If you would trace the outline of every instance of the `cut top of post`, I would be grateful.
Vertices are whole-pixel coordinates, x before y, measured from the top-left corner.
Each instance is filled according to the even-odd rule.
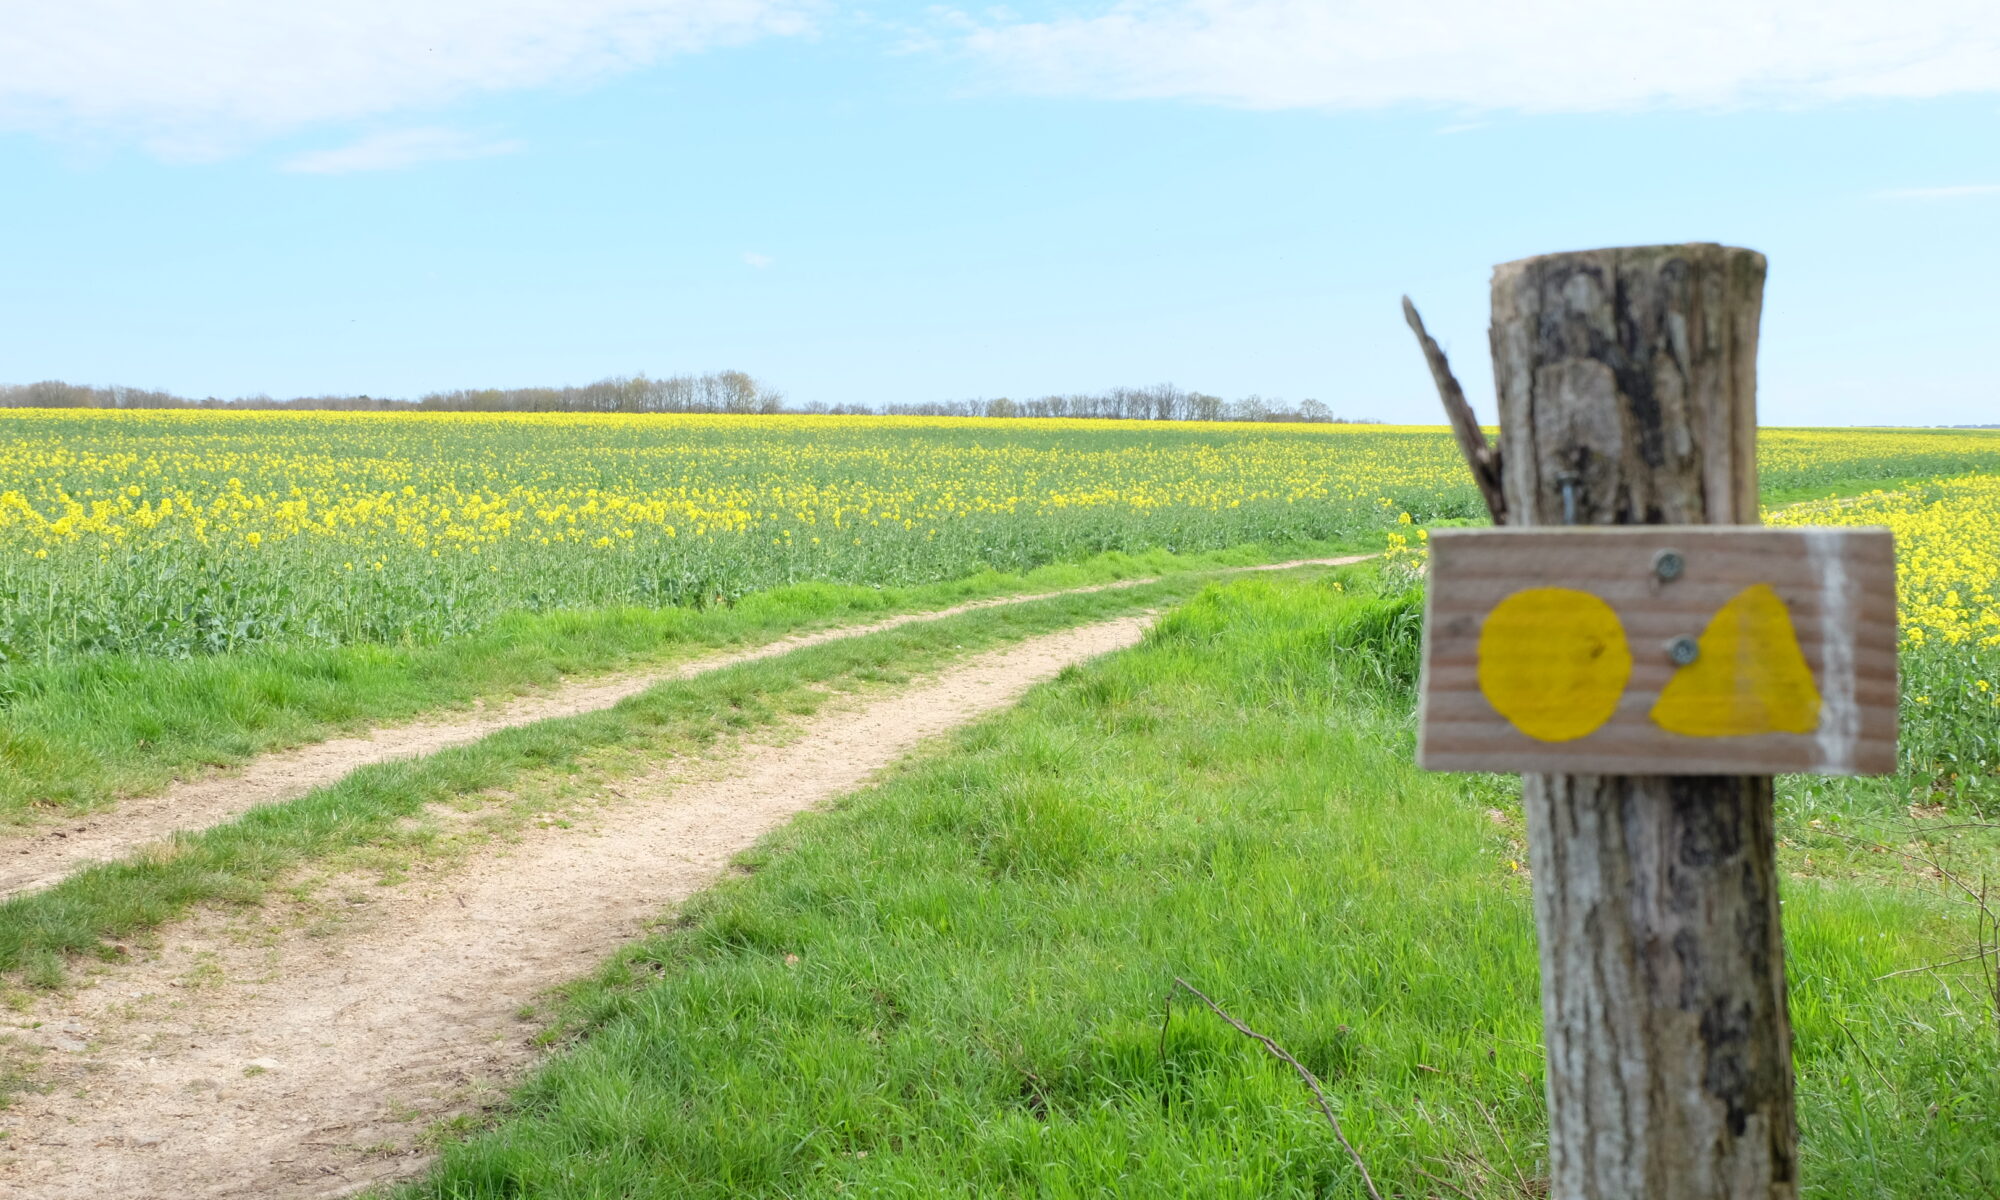
[[[1757,521],[1755,369],[1766,262],[1758,252],[1709,243],[1571,252],[1500,264],[1492,275],[1492,341],[1507,525],[1607,524],[1753,524]]]

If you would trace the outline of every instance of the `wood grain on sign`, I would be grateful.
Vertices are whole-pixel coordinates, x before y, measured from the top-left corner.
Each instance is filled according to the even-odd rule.
[[[1888,529],[1699,526],[1597,526],[1441,530],[1432,534],[1420,709],[1419,762],[1425,769],[1641,775],[1883,774],[1895,766],[1898,683],[1893,540]]]

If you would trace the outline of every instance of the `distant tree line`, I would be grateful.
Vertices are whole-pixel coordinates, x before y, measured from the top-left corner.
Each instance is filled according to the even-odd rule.
[[[1019,400],[1005,398],[890,405],[883,410],[891,414],[1001,418],[1050,417],[1138,420],[1253,421],[1331,423],[1364,423],[1336,417],[1326,405],[1315,399],[1306,399],[1294,405],[1256,395],[1233,401],[1202,392],[1184,390],[1170,383],[1141,388],[1113,388],[1102,393],[1058,395]]]
[[[759,384],[745,372],[731,371],[653,379],[643,375],[609,378],[581,386],[454,390],[430,393],[415,400],[380,398],[367,395],[302,397],[280,400],[263,395],[233,399],[188,399],[163,391],[123,387],[95,387],[51,381],[22,385],[0,385],[0,407],[113,408],[186,408],[577,412],[772,413],[786,411],[782,394]]]
[[[412,400],[356,395],[328,395],[275,399],[265,394],[233,399],[188,399],[166,391],[116,386],[98,387],[50,381],[21,385],[0,385],[0,407],[160,409],[180,408],[369,411],[458,411],[771,414],[876,414],[994,418],[1054,417],[1168,421],[1172,420],[1365,423],[1338,418],[1320,400],[1308,399],[1292,405],[1254,395],[1234,401],[1168,384],[1018,400],[1003,398],[888,405],[878,409],[859,405],[787,404],[782,393],[764,386],[742,371],[729,370],[700,375],[611,377],[581,386],[443,390]]]
[[[59,381],[45,381],[23,385],[0,385],[0,407],[85,408],[183,408],[199,404],[164,391],[117,386],[99,387],[71,384]]]
[[[643,374],[609,378],[581,386],[463,390],[430,393],[416,402],[419,409],[444,411],[617,412],[766,414],[786,412],[782,393],[762,386],[745,372],[730,370],[709,374],[651,378]]]

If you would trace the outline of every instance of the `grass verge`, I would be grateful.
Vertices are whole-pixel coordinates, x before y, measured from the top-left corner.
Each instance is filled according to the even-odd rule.
[[[993,1196],[1360,1197],[1358,1176],[1298,1080],[1268,1054],[1186,1000],[1163,1012],[1173,977],[1183,976],[1313,1069],[1386,1196],[1539,1196],[1543,1120],[1536,949],[1515,809],[1492,779],[1424,775],[1409,765],[1407,710],[1336,664],[1334,644],[1392,638],[1395,605],[1357,615],[1334,585],[1248,579],[1212,589],[1163,620],[1142,648],[1073,672],[831,811],[806,814],[759,849],[756,873],[698,897],[670,930],[634,948],[570,996],[558,1034],[573,1040],[493,1127],[453,1146],[406,1198]],[[1928,975],[1876,978],[1944,955],[1956,928],[1928,894],[1862,880],[1792,880],[1786,887],[1807,1196],[1991,1195],[2000,1185],[2000,1073],[1976,1001],[1946,998]]]
[[[1879,491],[1894,492],[1931,483],[1944,476],[1936,474],[1865,476],[1830,479],[1807,485],[1764,488],[1760,498],[1762,506],[1767,509],[1819,500],[1852,498]]]
[[[612,776],[645,770],[665,757],[699,752],[719,738],[811,714],[840,695],[927,671],[985,648],[1186,597],[1203,586],[1197,577],[1185,575],[1127,589],[1061,596],[988,609],[811,647],[658,686],[608,709],[501,730],[475,743],[416,758],[373,764],[291,801],[258,807],[232,822],[177,837],[128,860],[82,869],[48,890],[0,902],[0,971],[18,971],[31,983],[50,987],[63,979],[65,955],[106,950],[106,941],[155,927],[204,901],[251,901],[300,864],[386,841],[407,841],[407,823],[433,804],[519,785],[530,775],[592,770]]]
[[[788,634],[871,617],[940,608],[971,600],[1356,551],[1348,544],[1305,544],[1285,547],[1251,546],[1197,555],[1115,553],[1017,575],[994,572],[923,586],[884,589],[804,582],[756,594],[725,608],[628,608],[509,617],[482,635],[430,645],[373,645],[174,660],[108,655],[37,668],[0,669],[0,826],[54,812],[85,810],[160,788],[176,777],[353,729],[556,683],[567,676],[679,661],[713,649],[766,642]]]

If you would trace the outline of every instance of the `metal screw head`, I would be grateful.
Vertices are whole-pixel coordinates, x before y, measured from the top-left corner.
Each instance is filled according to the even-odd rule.
[[[1679,552],[1671,549],[1664,549],[1657,552],[1653,561],[1653,568],[1656,575],[1661,581],[1670,581],[1679,577],[1685,569],[1685,560]]]
[[[1696,661],[1699,656],[1699,648],[1696,639],[1690,636],[1683,635],[1669,640],[1665,647],[1670,661],[1677,666],[1687,666]]]
[[[1563,504],[1563,524],[1568,525],[1576,525],[1577,507],[1577,495],[1582,478],[1575,472],[1566,471],[1556,475],[1556,482],[1560,490]]]

